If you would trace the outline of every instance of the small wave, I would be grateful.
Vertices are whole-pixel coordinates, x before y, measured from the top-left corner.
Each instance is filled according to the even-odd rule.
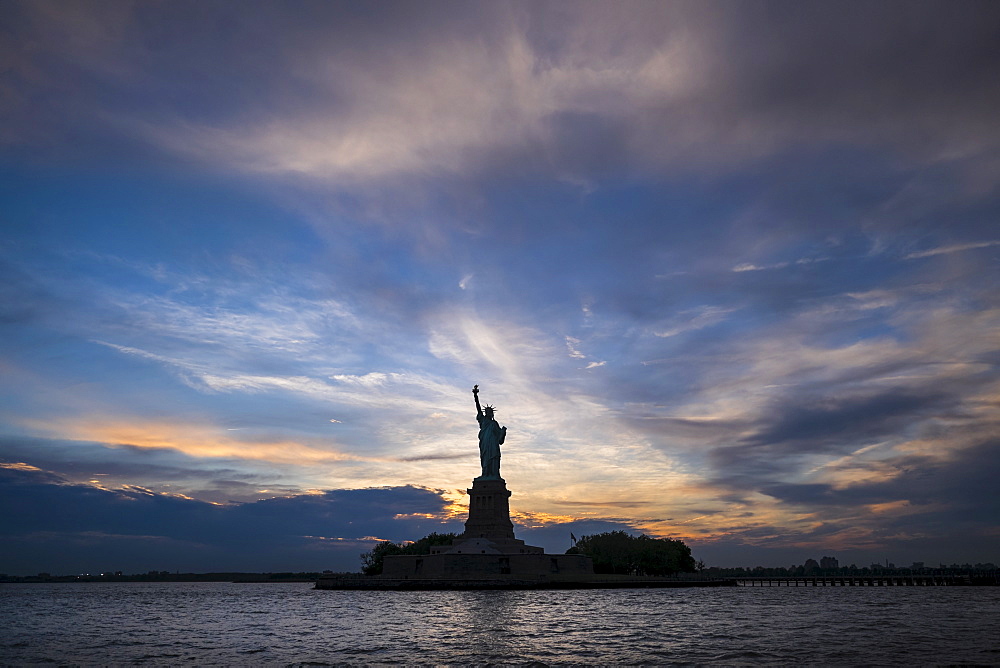
[[[775,654],[750,650],[743,650],[736,652],[730,652],[713,657],[712,661],[721,663],[732,662],[737,662],[745,660],[751,660],[755,661],[766,660],[775,660],[783,657]]]

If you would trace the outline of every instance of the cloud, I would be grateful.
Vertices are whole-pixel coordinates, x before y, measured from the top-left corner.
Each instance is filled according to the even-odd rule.
[[[893,462],[896,474],[881,480],[870,480],[844,487],[816,483],[771,485],[765,492],[783,503],[810,509],[838,508],[842,518],[828,520],[814,530],[797,534],[795,544],[822,546],[831,549],[872,551],[877,549],[914,550],[908,543],[923,542],[921,548],[929,559],[951,562],[971,545],[997,547],[993,526],[996,509],[988,490],[996,473],[991,462],[997,445],[994,440],[980,442],[947,458],[931,462],[917,458],[898,457]],[[932,547],[926,539],[931,536],[949,538]],[[828,512],[826,517],[837,517]]]
[[[719,10],[703,3],[638,3],[619,13],[600,6],[567,8],[534,3],[464,6],[445,4],[417,14],[395,4],[364,14],[338,6],[314,7],[297,17],[273,8],[245,18],[226,38],[203,39],[220,17],[221,7],[192,17],[181,8],[128,7],[97,23],[79,9],[36,3],[18,5],[11,105],[23,125],[30,116],[29,87],[68,92],[89,123],[139,138],[178,155],[255,172],[296,174],[338,181],[370,181],[395,175],[460,174],[512,163],[545,170],[569,180],[588,179],[618,165],[688,169],[756,159],[796,147],[881,144],[924,162],[959,161],[996,151],[998,137],[991,115],[1000,93],[990,74],[996,59],[990,48],[996,9],[987,4],[902,6],[891,2],[843,13],[812,1],[789,13],[750,5]],[[154,80],[175,78],[194,63],[206,64],[207,94],[183,85],[190,104],[165,110],[141,101]],[[286,40],[256,40],[254,53],[244,47],[263,26],[280,29]],[[117,98],[95,99],[85,88],[99,80],[122,92]],[[167,38],[155,50],[143,39],[153,18]],[[282,96],[252,98],[248,90],[280,89]],[[54,125],[58,110],[50,107],[36,115]],[[23,48],[29,34],[35,49]]]
[[[657,337],[668,338],[687,332],[703,329],[717,324],[724,321],[727,315],[737,309],[711,306],[703,306],[696,309],[685,310],[677,314],[666,328],[653,332]]]
[[[35,426],[39,432],[47,431],[53,435],[79,441],[103,443],[141,448],[174,449],[192,457],[254,459],[275,463],[298,464],[342,461],[355,459],[354,455],[338,452],[328,439],[320,445],[288,440],[274,441],[264,437],[226,433],[212,425],[181,424],[170,422],[151,422],[120,415],[103,419],[92,415],[89,419],[68,419]]]
[[[1000,245],[1000,240],[985,241],[959,244],[954,244],[911,253],[907,254],[903,259],[917,259],[939,255],[961,252]]]
[[[383,44],[381,64],[359,61],[321,47],[300,55],[315,58],[315,76],[307,75],[307,85],[316,99],[347,98],[353,103],[325,114],[319,109],[309,109],[290,122],[290,117],[271,117],[262,123],[233,127],[208,126],[187,122],[146,126],[132,121],[135,131],[173,151],[213,160],[223,157],[256,171],[297,173],[328,178],[372,179],[399,173],[430,172],[458,173],[473,161],[484,162],[506,146],[523,153],[530,144],[551,145],[554,153],[565,152],[577,133],[567,130],[571,118],[580,118],[580,131],[588,128],[605,113],[618,114],[621,110],[604,108],[610,94],[628,94],[628,100],[677,86],[684,77],[683,69],[669,64],[660,50],[630,55],[621,68],[578,63],[576,52],[550,60],[540,54],[519,25],[521,12],[480,8],[486,16],[475,18],[493,23],[474,41],[452,33],[453,21],[443,20],[437,39],[422,43]],[[673,43],[664,49],[677,52],[683,45]]]
[[[388,375],[378,372],[372,372],[362,376],[340,375],[335,375],[331,378],[341,383],[356,384],[368,388],[385,385]]]
[[[565,337],[568,353],[571,358],[578,359],[585,359],[586,355],[585,355],[574,347],[580,344],[580,340],[572,337]]]
[[[737,273],[752,271],[760,271],[784,269],[794,264],[799,266],[811,264],[815,262],[827,261],[827,258],[801,258],[793,262],[787,261],[764,265],[757,265],[749,263],[742,263],[732,267],[731,271]]]
[[[0,479],[5,484],[21,484],[25,481],[30,480],[42,484],[61,484],[67,481],[66,479],[54,473],[46,471],[38,467],[22,462],[4,462],[0,461]]]
[[[800,453],[813,447],[823,450],[838,443],[848,443],[854,446],[893,435],[904,435],[915,415],[925,412],[935,413],[954,407],[950,404],[954,399],[938,392],[912,393],[898,387],[891,387],[879,393],[838,397],[824,391],[822,398],[817,397],[815,403],[800,402],[792,407],[787,402],[787,397],[782,397],[782,403],[767,410],[769,420],[766,426],[744,439],[744,443],[751,448],[765,445],[777,448],[787,446]]]
[[[357,318],[341,303],[331,299],[310,299],[292,294],[285,288],[279,296],[262,298],[254,290],[260,284],[238,286],[239,294],[233,294],[235,286],[223,286],[211,280],[213,287],[208,289],[209,293],[155,297],[118,290],[103,295],[114,307],[129,312],[131,326],[138,330],[156,331],[162,336],[191,341],[207,347],[237,347],[241,349],[302,353],[314,352],[320,341],[332,332],[355,333],[358,325]],[[251,308],[246,303],[234,304],[242,297],[249,299]]]
[[[787,267],[789,263],[784,262],[762,266],[746,263],[740,264],[733,267],[732,272],[761,271],[771,269],[781,269]]]
[[[96,479],[103,486],[116,487],[141,481],[144,485],[156,487],[164,491],[179,492],[197,496],[203,500],[219,501],[256,499],[260,497],[260,489],[265,486],[301,492],[299,485],[290,486],[281,482],[282,476],[272,463],[255,471],[244,462],[213,460],[209,465],[205,460],[184,454],[175,449],[145,448],[74,441],[10,436],[5,436],[0,439],[0,458],[11,462],[26,459],[36,462],[37,468],[54,476],[56,482],[91,483]],[[31,478],[41,483],[41,478]]]
[[[893,544],[882,528],[889,524],[887,512],[874,510],[875,506],[899,503],[914,525],[949,506],[950,494],[937,489],[919,503],[900,481],[915,487],[919,475],[933,476],[939,467],[967,460],[996,427],[988,414],[999,389],[988,332],[995,326],[992,310],[969,309],[937,290],[910,292],[875,290],[815,301],[761,331],[740,331],[739,340],[724,336],[719,343],[699,341],[692,345],[703,357],[690,367],[701,373],[678,400],[631,404],[626,414],[634,428],[675,457],[699,470],[684,497],[715,500],[716,513],[688,524],[691,539],[701,545],[715,538],[742,536],[755,527],[770,527],[776,531],[768,541],[774,547],[810,540],[815,528],[795,517],[820,518],[830,527],[862,526],[858,513],[865,517],[863,534],[852,537],[854,547]],[[848,332],[870,326],[873,318],[885,336],[855,339]],[[670,363],[670,378],[683,373],[684,347]],[[977,536],[989,533],[989,521],[976,525]],[[733,522],[735,512],[753,514]],[[686,504],[674,503],[675,518]],[[745,537],[746,545],[762,545]]]
[[[57,573],[102,571],[110,566],[132,573],[155,569],[210,571],[357,570],[359,553],[371,548],[375,537],[400,541],[436,532],[460,530],[447,516],[442,497],[431,490],[412,487],[341,490],[231,505],[217,505],[131,488],[112,490],[73,484],[53,484],[51,479],[32,471],[17,471],[21,478],[0,483],[4,506],[17,510],[0,528],[11,551],[6,552],[0,569],[9,572],[35,573],[41,570]]]

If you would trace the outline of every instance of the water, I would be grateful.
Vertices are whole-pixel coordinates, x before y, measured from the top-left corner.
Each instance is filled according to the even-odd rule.
[[[0,584],[0,664],[300,665],[305,664],[525,664],[788,664],[859,665],[1000,664],[1000,587],[748,588],[561,591],[389,592],[316,591],[306,584],[150,583],[89,583],[81,584]]]

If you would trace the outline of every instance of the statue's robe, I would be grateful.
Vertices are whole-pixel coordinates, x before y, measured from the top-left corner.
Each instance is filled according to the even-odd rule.
[[[479,443],[482,471],[481,479],[500,479],[500,445],[505,441],[505,429],[501,428],[497,421],[484,415],[476,415],[480,426],[479,435]]]

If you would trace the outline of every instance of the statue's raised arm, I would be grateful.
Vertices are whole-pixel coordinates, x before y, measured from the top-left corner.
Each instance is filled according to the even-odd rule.
[[[481,417],[483,414],[478,397],[479,389],[476,383],[472,391],[474,397],[477,410],[477,417]]]
[[[479,446],[482,470],[482,475],[476,479],[491,480],[501,480],[499,471],[500,467],[500,445],[504,443],[506,434],[506,427],[501,427],[494,418],[494,406],[481,407],[478,396],[479,390],[476,384],[472,390],[477,410],[477,420],[479,424]]]

